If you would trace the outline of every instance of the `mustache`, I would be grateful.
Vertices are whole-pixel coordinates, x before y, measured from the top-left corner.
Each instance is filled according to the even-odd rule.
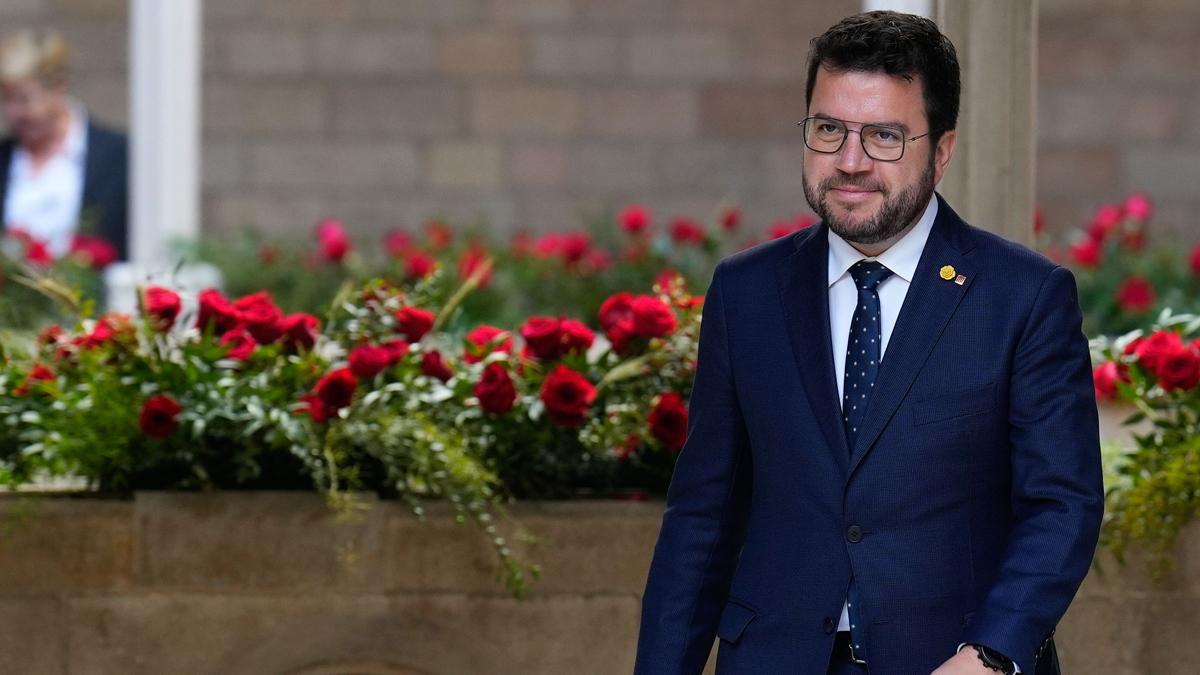
[[[825,192],[831,189],[850,188],[884,192],[884,186],[876,182],[860,179],[832,178],[824,179],[819,185],[820,192]]]

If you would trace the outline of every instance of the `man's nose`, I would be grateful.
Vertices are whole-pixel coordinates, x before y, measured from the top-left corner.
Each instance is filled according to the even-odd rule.
[[[837,168],[842,172],[850,174],[865,172],[870,170],[872,166],[872,160],[864,151],[859,130],[847,130],[847,135],[838,154]]]

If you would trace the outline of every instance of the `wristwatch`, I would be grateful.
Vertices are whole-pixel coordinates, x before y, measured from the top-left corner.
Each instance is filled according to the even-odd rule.
[[[976,651],[981,662],[989,669],[1007,675],[1014,675],[1016,671],[1016,667],[1013,661],[999,652],[991,648],[979,645],[971,645]]]

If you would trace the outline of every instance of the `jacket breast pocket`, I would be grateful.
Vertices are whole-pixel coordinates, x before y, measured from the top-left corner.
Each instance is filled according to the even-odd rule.
[[[994,382],[982,386],[938,395],[918,401],[913,406],[913,422],[915,427],[974,415],[993,409],[996,404],[995,396],[996,386]]]
[[[734,600],[728,600],[720,617],[717,632],[718,637],[727,642],[736,643],[747,626],[752,622],[757,614],[753,609]]]

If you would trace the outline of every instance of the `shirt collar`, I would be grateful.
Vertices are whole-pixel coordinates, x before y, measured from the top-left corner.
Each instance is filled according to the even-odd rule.
[[[853,265],[861,260],[877,260],[898,276],[910,283],[915,275],[915,271],[937,215],[938,205],[936,197],[931,197],[930,201],[922,215],[912,229],[879,256],[872,258],[865,256],[832,230],[828,230],[829,253],[828,262],[828,285],[831,286],[844,276]]]

